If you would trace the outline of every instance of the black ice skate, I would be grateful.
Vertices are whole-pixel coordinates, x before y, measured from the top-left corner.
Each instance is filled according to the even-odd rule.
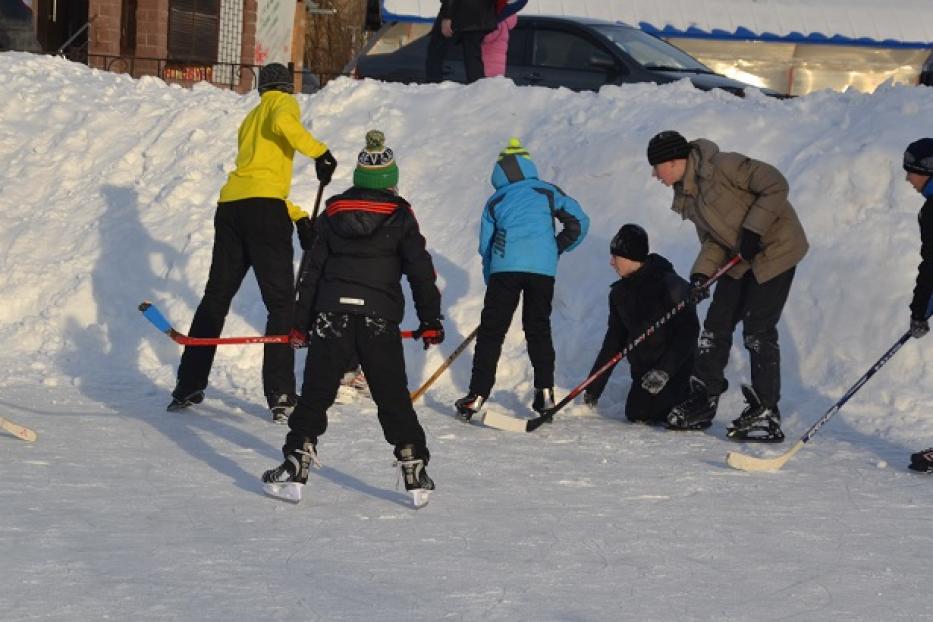
[[[280,394],[269,400],[270,409],[273,423],[282,424],[287,424],[289,416],[294,410],[297,404],[297,396],[289,394]]]
[[[933,473],[933,448],[929,448],[911,455],[911,461],[909,468],[918,472]]]
[[[197,390],[183,397],[177,397],[175,393],[172,394],[172,402],[165,408],[169,412],[173,412],[182,410],[192,405],[203,403],[204,393],[202,390]]]
[[[689,381],[690,385],[690,394],[687,399],[673,408],[667,416],[666,423],[668,429],[677,430],[703,430],[710,427],[717,411],[719,396],[709,395],[703,382],[695,377],[691,376]]]
[[[303,488],[307,481],[311,465],[320,468],[320,463],[317,457],[315,446],[310,440],[306,440],[303,444],[301,449],[294,449],[286,453],[284,462],[279,466],[263,473],[261,478],[263,483],[263,491],[270,496],[296,503],[301,501]]]
[[[458,399],[455,403],[458,418],[468,423],[473,416],[481,411],[486,401],[486,398],[471,392],[462,398]]]
[[[551,418],[549,414],[555,407],[553,388],[535,388],[535,392],[532,405],[532,409],[541,416],[547,416],[550,421]]]
[[[735,419],[727,430],[727,435],[730,439],[741,442],[753,442],[776,443],[783,442],[785,437],[781,429],[781,417],[778,409],[764,406],[753,388],[747,385],[742,385],[742,389],[747,405],[739,417]]]
[[[425,469],[425,459],[416,456],[413,445],[401,445],[398,449],[396,465],[400,467],[400,476],[404,479],[406,491],[412,495],[414,505],[416,509],[422,507],[428,503],[430,493],[436,488],[433,481],[428,475]]]

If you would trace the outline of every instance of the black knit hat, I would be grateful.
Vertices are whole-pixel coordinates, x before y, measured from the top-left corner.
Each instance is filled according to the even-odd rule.
[[[271,90],[277,90],[288,93],[293,93],[294,87],[292,75],[286,66],[279,63],[271,63],[262,67],[259,73],[258,80],[258,90],[260,94],[264,93]]]
[[[630,223],[622,226],[610,242],[610,251],[612,255],[639,262],[645,261],[649,252],[649,247],[648,236],[645,230],[641,227],[635,224]]]
[[[903,167],[906,171],[928,176],[933,176],[933,138],[922,138],[910,144],[905,151],[903,159]]]
[[[675,131],[669,130],[656,134],[649,142],[647,149],[647,155],[649,163],[652,166],[675,159],[686,159],[689,155],[691,148],[689,144],[681,134]]]

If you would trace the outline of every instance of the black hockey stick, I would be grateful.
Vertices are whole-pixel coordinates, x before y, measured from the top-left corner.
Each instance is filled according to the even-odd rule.
[[[830,420],[842,407],[880,368],[886,364],[911,337],[911,333],[908,331],[898,339],[892,347],[815,423],[807,431],[787,452],[773,458],[760,458],[736,452],[728,452],[726,458],[727,464],[736,469],[747,471],[777,471],[788,461]]]
[[[564,398],[552,408],[544,411],[539,417],[528,420],[521,419],[493,411],[487,411],[483,421],[484,425],[509,431],[521,431],[521,424],[524,424],[524,431],[531,432],[553,419],[554,414],[567,405],[588,386],[604,373],[612,368],[635,348],[662,326],[686,307],[689,303],[685,298],[660,318],[655,321],[651,326],[576,387]],[[708,288],[723,275],[731,269],[743,259],[737,255],[731,259],[703,283],[702,288]]]

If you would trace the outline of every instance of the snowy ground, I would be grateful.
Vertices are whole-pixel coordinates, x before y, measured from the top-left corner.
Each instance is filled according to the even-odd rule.
[[[236,346],[219,351],[207,402],[187,414],[164,413],[180,349],[141,319],[135,305],[150,298],[184,331],[201,294],[210,260],[212,207],[235,153],[235,127],[256,100],[204,87],[183,91],[150,78],[136,81],[52,59],[0,53],[0,239],[0,414],[38,431],[34,446],[0,434],[0,617],[4,620],[866,620],[933,620],[929,594],[933,479],[905,471],[907,454],[933,442],[929,342],[911,341],[780,473],[751,475],[725,467],[725,424],[742,407],[736,389],[726,395],[716,424],[706,433],[673,433],[625,423],[620,411],[628,385],[627,368],[618,369],[596,414],[574,405],[534,434],[516,435],[458,423],[449,404],[467,388],[470,356],[465,354],[417,406],[434,456],[429,469],[439,488],[427,508],[415,512],[406,505],[370,403],[336,407],[320,449],[324,469],[312,475],[303,504],[292,506],[262,497],[256,475],[278,462],[285,429],[269,423],[262,403],[258,348]],[[595,355],[605,320],[608,239],[624,221],[646,226],[655,248],[686,273],[697,249],[693,228],[669,212],[670,192],[651,179],[643,148],[655,131],[671,128],[774,163],[784,171],[813,248],[800,268],[782,326],[785,432],[795,440],[904,332],[919,243],[916,219],[921,200],[904,181],[899,158],[908,141],[932,133],[933,103],[929,88],[891,88],[871,95],[820,93],[789,101],[696,92],[687,85],[633,85],[590,94],[516,88],[501,79],[463,86],[413,87],[341,80],[301,102],[305,120],[342,162],[330,193],[346,186],[366,129],[383,129],[400,162],[402,193],[413,202],[442,280],[449,341],[427,353],[408,344],[410,387],[418,386],[476,324],[483,292],[475,235],[494,156],[511,134],[523,137],[543,175],[577,198],[594,221],[590,237],[560,264],[554,318],[560,395],[583,379]],[[494,401],[518,413],[531,398],[531,376],[517,324],[507,340]],[[256,334],[265,317],[256,286],[249,280],[235,302],[226,334]],[[292,198],[309,208],[316,189],[312,165],[298,158]],[[745,352],[735,347],[728,375],[735,386],[749,375]],[[764,454],[785,448],[745,448]]]

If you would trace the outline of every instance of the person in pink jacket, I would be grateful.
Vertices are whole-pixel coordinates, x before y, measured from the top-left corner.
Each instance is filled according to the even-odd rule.
[[[497,28],[485,36],[481,45],[485,77],[505,76],[505,73],[510,32],[517,23],[517,13],[527,4],[528,0],[497,0]]]

